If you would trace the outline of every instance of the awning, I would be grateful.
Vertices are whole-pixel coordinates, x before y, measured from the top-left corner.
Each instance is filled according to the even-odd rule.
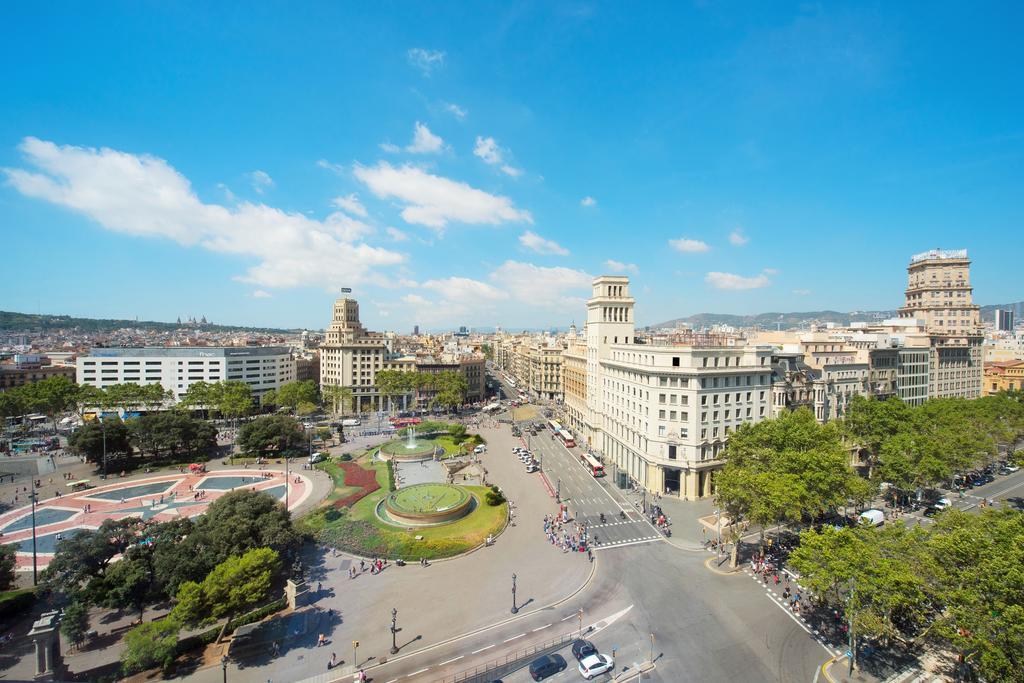
[[[89,479],[80,480],[67,483],[67,487],[74,487],[84,485],[88,485],[90,481]]]

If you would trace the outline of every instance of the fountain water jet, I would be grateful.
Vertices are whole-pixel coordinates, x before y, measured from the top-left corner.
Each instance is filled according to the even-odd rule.
[[[407,442],[405,447],[408,449],[412,449],[416,448],[415,433],[415,427],[410,425],[407,431]]]

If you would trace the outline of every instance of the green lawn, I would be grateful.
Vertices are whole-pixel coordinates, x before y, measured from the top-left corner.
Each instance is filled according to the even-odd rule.
[[[345,474],[343,469],[334,461],[325,461],[315,465],[315,468],[325,472],[332,478],[334,484],[334,488],[324,502],[327,504],[332,504],[336,501],[358,490],[358,487],[345,485],[344,480]]]
[[[376,517],[375,510],[378,503],[389,494],[386,463],[363,458],[358,463],[365,468],[373,469],[381,488],[357,502],[351,509],[339,511],[330,506],[332,493],[327,502],[300,520],[299,524],[316,535],[321,542],[364,556],[380,556],[416,560],[422,557],[431,559],[459,554],[482,544],[488,535],[495,535],[503,529],[507,521],[507,503],[491,507],[485,501],[486,487],[466,487],[477,499],[476,509],[466,517],[447,525],[419,528],[407,531],[384,523]]]

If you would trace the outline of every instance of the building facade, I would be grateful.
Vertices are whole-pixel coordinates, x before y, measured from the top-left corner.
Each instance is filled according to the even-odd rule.
[[[0,391],[28,384],[32,384],[56,376],[61,376],[76,382],[76,368],[71,365],[54,365],[44,364],[43,359],[38,356],[23,356],[19,354],[14,357],[14,362],[0,364]]]
[[[908,267],[908,284],[905,294],[905,304],[899,311],[899,316],[923,321],[930,340],[929,377],[929,396],[975,398],[981,395],[983,370],[980,307],[972,302],[972,289],[969,276],[970,264],[966,250],[930,250],[913,256]]]
[[[185,394],[192,383],[200,381],[211,383],[223,381],[241,381],[249,385],[254,398],[258,400],[264,393],[296,380],[296,366],[290,350],[285,347],[187,347],[159,348],[93,348],[88,355],[78,357],[76,365],[76,382],[101,388],[123,383],[133,383],[143,385],[160,384],[178,400]]]
[[[572,339],[562,353],[562,378],[564,407],[563,416],[565,424],[582,443],[593,449],[593,430],[590,423],[590,415],[587,409],[587,348],[576,339]]]
[[[1024,360],[1013,360],[1008,361],[985,364],[984,384],[984,395],[993,395],[1002,391],[1024,391]]]
[[[996,309],[994,313],[994,325],[996,331],[1005,332],[1010,332],[1014,330],[1014,313],[1012,310]]]
[[[337,385],[349,388],[352,392],[354,409],[358,412],[386,410],[386,402],[380,395],[375,385],[376,373],[382,369],[390,350],[389,341],[384,334],[367,331],[360,322],[358,301],[347,297],[336,299],[333,308],[332,320],[326,331],[324,342],[320,348],[320,386]]]

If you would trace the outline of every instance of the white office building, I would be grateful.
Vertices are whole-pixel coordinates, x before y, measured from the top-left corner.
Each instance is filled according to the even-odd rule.
[[[267,391],[296,380],[296,363],[287,347],[186,347],[158,348],[93,348],[88,355],[78,357],[76,367],[76,382],[103,388],[120,383],[160,384],[167,390],[172,392],[176,400],[180,399],[192,383],[200,381],[211,383],[229,380],[247,382],[256,400]]]
[[[758,422],[770,416],[772,379],[771,346],[736,346],[727,338],[694,335],[685,343],[638,344],[634,332],[633,304],[626,276],[604,276],[594,279],[592,298],[588,301],[586,394],[592,432],[583,439],[598,448],[611,473],[627,472],[631,482],[651,491],[693,500],[714,494],[713,473],[725,463],[722,458],[729,435],[741,424]]]

